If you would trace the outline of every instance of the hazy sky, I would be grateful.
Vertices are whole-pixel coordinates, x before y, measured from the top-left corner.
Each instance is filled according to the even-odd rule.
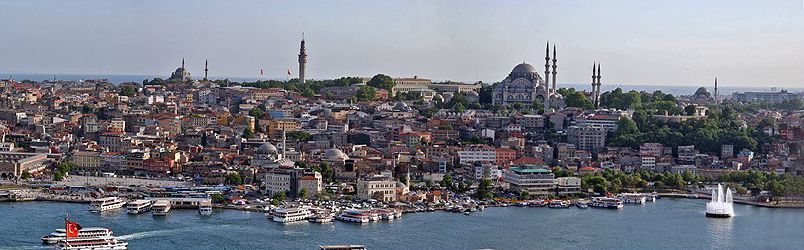
[[[186,57],[188,69],[196,76],[203,75],[203,59],[210,59],[210,75],[257,77],[261,67],[268,77],[284,78],[288,68],[296,75],[299,40],[303,31],[309,48],[308,76],[317,79],[345,76],[370,76],[380,72],[395,76],[418,76],[441,80],[496,82],[502,80],[516,64],[527,61],[543,72],[545,43],[549,41],[558,45],[558,83],[589,83],[592,61],[603,62],[603,83],[650,84],[709,84],[716,75],[722,85],[804,87],[804,4],[802,0],[730,1],[438,1],[63,1],[0,1],[0,72],[39,73],[169,75]]]

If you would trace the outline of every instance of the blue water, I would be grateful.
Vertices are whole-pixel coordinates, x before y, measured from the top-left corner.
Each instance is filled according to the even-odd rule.
[[[322,244],[364,244],[370,249],[655,249],[801,249],[804,244],[804,210],[763,208],[736,204],[736,217],[728,219],[707,218],[703,215],[705,200],[661,199],[656,202],[643,205],[627,205],[623,210],[524,208],[491,208],[469,215],[441,212],[406,214],[400,220],[359,225],[336,222],[324,225],[304,222],[293,225],[284,225],[270,221],[261,213],[226,210],[217,210],[211,217],[202,217],[193,210],[173,210],[165,219],[147,214],[132,216],[121,211],[104,214],[86,213],[87,205],[45,202],[0,203],[0,225],[6,228],[0,234],[0,249],[29,249],[50,247],[39,244],[39,237],[63,226],[63,218],[66,211],[70,211],[70,217],[84,226],[109,227],[129,242],[132,249],[313,249]]]
[[[12,78],[18,80],[28,79],[36,81],[51,80],[55,79],[60,80],[67,80],[74,81],[90,79],[108,79],[111,83],[132,82],[142,82],[142,80],[158,77],[165,79],[170,75],[124,75],[102,74],[89,75],[83,74],[26,74],[0,73],[0,79]],[[652,92],[658,89],[674,95],[692,95],[696,89],[702,86],[707,87],[711,93],[713,89],[712,83],[708,83],[700,85],[688,85],[684,84],[672,85],[631,84],[611,83],[603,83],[601,86],[602,91],[608,91],[619,87],[627,91],[632,90]],[[719,89],[719,95],[729,95],[734,92],[757,91],[771,91],[772,86],[757,84],[761,87],[737,87],[723,86],[722,83]],[[216,77],[214,76],[209,78],[213,80],[220,79],[227,79],[240,82],[245,81],[254,81],[260,79],[252,77]],[[578,89],[591,90],[591,85],[587,83],[576,84],[578,83],[568,84],[558,84],[558,87],[573,87]],[[792,92],[804,92],[804,88],[800,87],[796,88],[784,87],[780,87],[775,90],[787,89]],[[284,79],[272,79],[275,80],[286,80]]]

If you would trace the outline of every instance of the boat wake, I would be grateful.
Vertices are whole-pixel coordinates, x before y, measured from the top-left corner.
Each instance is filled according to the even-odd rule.
[[[308,236],[309,234],[305,232],[291,231],[286,231],[282,232],[287,236],[296,237],[301,237]]]
[[[186,232],[197,231],[200,227],[190,227],[186,228],[168,229],[163,230],[159,230],[139,232],[125,235],[118,236],[118,238],[125,240],[132,240],[139,239],[156,237],[166,235],[170,235],[181,232]],[[226,227],[226,225],[221,225],[217,226],[201,227],[202,228],[213,228]]]

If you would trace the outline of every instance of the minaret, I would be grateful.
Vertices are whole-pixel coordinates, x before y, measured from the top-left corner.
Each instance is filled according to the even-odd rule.
[[[550,76],[549,78],[550,70],[550,61],[549,42],[547,42],[545,60],[546,60],[545,69],[545,76],[544,83],[545,85],[549,84]]]
[[[553,61],[552,70],[553,68],[552,75],[552,93],[556,93],[556,82],[557,66],[557,62],[556,47],[554,44],[553,51],[553,56],[552,63]]]
[[[307,57],[306,49],[305,45],[304,34],[301,35],[303,35],[300,46],[300,52],[298,57],[299,67],[299,80],[301,84],[305,84],[305,76]]]
[[[204,81],[207,81],[208,79],[208,60],[205,60],[204,79]]]
[[[185,66],[185,60],[186,59],[182,58],[182,63],[181,68],[183,68],[184,70]]]
[[[592,101],[594,106],[597,106],[596,91],[596,64],[597,63],[593,62],[592,79],[591,84],[592,88],[591,91],[591,95]]]
[[[281,159],[285,159],[286,151],[286,130],[284,126],[283,125],[282,136],[282,154]]]
[[[718,83],[717,78],[716,76],[714,83],[714,100],[717,105],[718,102]]]
[[[596,90],[595,101],[596,99],[595,107],[598,107],[600,102],[601,91],[600,86],[601,88],[601,67],[600,63],[598,63],[597,70],[597,79]]]

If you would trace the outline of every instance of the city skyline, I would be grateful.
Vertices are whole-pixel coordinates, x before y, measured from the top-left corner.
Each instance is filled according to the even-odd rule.
[[[309,56],[308,79],[324,79],[345,76],[370,76],[380,72],[397,77],[417,76],[440,80],[499,82],[513,66],[524,61],[541,69],[545,42],[556,44],[558,51],[558,83],[588,83],[593,60],[605,64],[602,83],[663,85],[709,85],[716,76],[722,86],[749,87],[759,85],[796,88],[804,79],[797,69],[804,60],[804,52],[796,48],[804,39],[798,30],[804,26],[804,14],[798,1],[759,3],[747,2],[707,2],[642,3],[633,1],[597,3],[555,1],[511,2],[500,6],[481,2],[442,3],[399,1],[366,4],[362,2],[272,2],[240,1],[235,4],[223,4],[205,1],[160,3],[144,1],[101,2],[91,1],[65,3],[44,1],[40,2],[3,2],[0,7],[8,10],[7,21],[0,25],[16,39],[4,39],[0,45],[7,50],[0,51],[0,73],[166,75],[176,68],[181,57],[187,59],[188,70],[198,76],[203,72],[204,60],[210,60],[210,76],[259,77],[260,68],[265,70],[265,78],[283,78],[289,68],[296,78],[298,44],[304,31]]]

